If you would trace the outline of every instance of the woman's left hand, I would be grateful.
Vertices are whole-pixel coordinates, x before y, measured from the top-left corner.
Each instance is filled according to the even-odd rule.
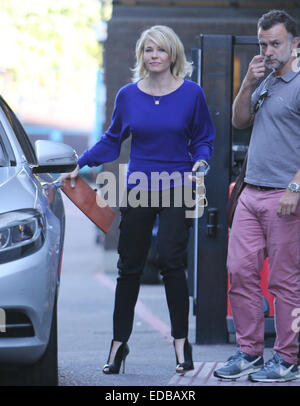
[[[192,171],[192,172],[196,172],[199,167],[207,165],[206,164],[204,161],[200,160],[198,162],[197,160],[193,166]],[[203,183],[202,175],[201,177],[198,177],[194,175],[189,175],[189,179],[194,182],[199,183],[197,184]]]

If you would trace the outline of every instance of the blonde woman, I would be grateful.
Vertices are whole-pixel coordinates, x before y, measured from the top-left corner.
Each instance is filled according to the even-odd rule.
[[[121,209],[118,272],[113,320],[113,337],[107,363],[102,370],[106,374],[117,374],[129,352],[128,341],[132,331],[135,305],[138,297],[141,276],[151,242],[152,231],[157,214],[159,218],[159,228],[157,236],[158,260],[165,288],[170,317],[177,364],[176,371],[180,373],[193,369],[192,350],[188,337],[189,296],[186,278],[184,261],[188,240],[190,221],[185,215],[186,208],[183,203],[179,208],[175,203],[174,188],[169,188],[171,198],[169,207],[165,207],[161,197],[164,187],[158,187],[159,206],[154,208],[151,204],[151,178],[156,173],[177,174],[180,181],[184,179],[184,175],[207,163],[211,156],[213,140],[215,133],[202,89],[195,83],[184,78],[192,72],[192,66],[186,60],[182,43],[174,31],[167,26],[154,26],[142,33],[136,45],[136,63],[133,82],[122,87],[117,94],[111,125],[99,141],[79,158],[77,170],[68,175],[74,183],[80,168],[86,165],[93,166],[118,159],[122,142],[131,135],[132,139],[127,178],[127,189],[129,193],[133,186],[129,181],[131,175],[141,171],[149,182],[140,189],[146,191],[148,198],[148,207],[133,207],[129,205]]]

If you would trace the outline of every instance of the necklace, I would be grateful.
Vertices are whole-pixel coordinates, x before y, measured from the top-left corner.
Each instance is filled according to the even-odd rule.
[[[163,96],[164,95],[158,96],[154,96],[152,92],[152,90],[153,89],[149,88],[149,92],[153,99],[155,105],[159,105],[160,103],[160,101]]]
[[[142,91],[151,95],[153,99],[155,105],[160,105],[160,102],[163,96],[169,94],[175,90],[183,83],[180,83],[179,86],[176,82],[176,88],[174,83],[169,83],[167,87],[164,86],[164,88],[165,92],[160,96],[154,96],[152,92],[152,88],[151,83],[148,83],[149,79],[148,82],[146,79],[146,85],[143,85],[142,87]],[[168,92],[167,90],[168,88]]]
[[[154,98],[156,97],[152,95],[155,105],[159,105],[160,104],[160,100],[162,96],[158,97],[158,99]]]

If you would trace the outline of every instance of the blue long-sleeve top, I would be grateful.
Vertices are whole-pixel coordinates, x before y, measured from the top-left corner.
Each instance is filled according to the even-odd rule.
[[[183,174],[191,171],[194,162],[202,159],[208,161],[212,154],[215,132],[211,117],[202,88],[194,82],[185,79],[181,86],[174,91],[161,97],[154,97],[140,90],[136,83],[130,83],[121,88],[116,96],[111,125],[96,144],[82,154],[77,162],[80,168],[86,165],[91,167],[115,160],[119,157],[122,142],[132,134],[130,157],[128,167],[127,178],[136,171],[145,173],[149,180],[152,172],[166,172],[170,174],[176,172]],[[159,99],[159,105],[155,104],[154,99]],[[128,188],[134,186],[128,184]]]

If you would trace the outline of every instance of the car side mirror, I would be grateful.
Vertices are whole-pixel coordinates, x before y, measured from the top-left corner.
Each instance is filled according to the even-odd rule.
[[[37,159],[38,165],[32,169],[34,173],[59,173],[70,172],[74,170],[77,165],[77,161],[78,157],[76,152],[71,146],[58,142],[51,141],[45,140],[37,140],[35,143],[35,151]]]

